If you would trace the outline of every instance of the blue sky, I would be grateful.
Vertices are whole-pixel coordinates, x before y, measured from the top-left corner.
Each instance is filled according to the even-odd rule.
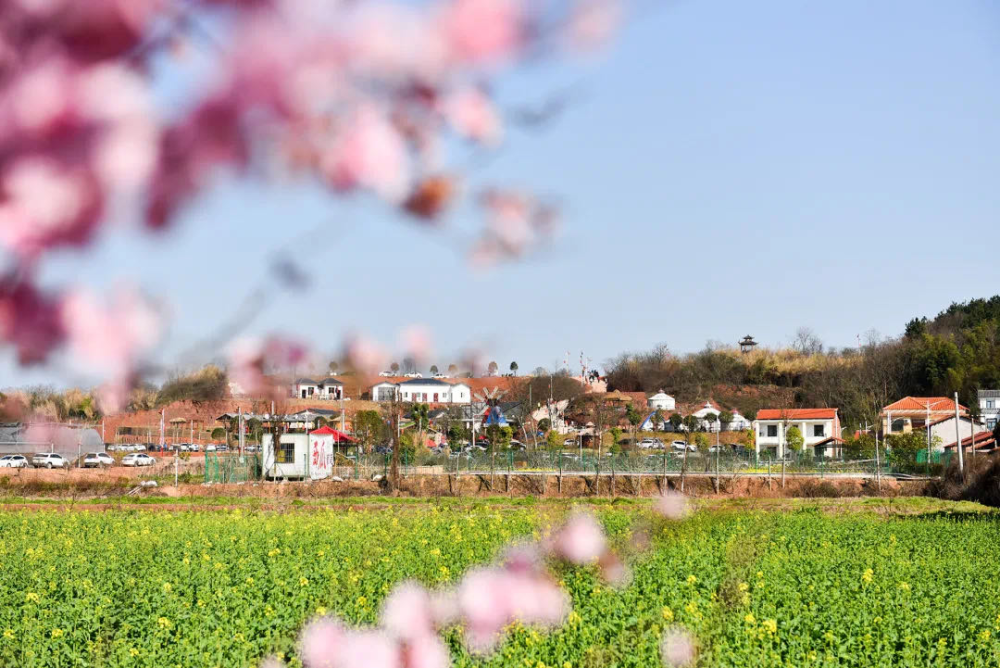
[[[302,266],[318,275],[311,290],[285,295],[261,313],[250,332],[278,330],[301,335],[322,350],[336,350],[345,331],[361,330],[391,345],[404,325],[423,322],[432,329],[440,364],[449,364],[464,346],[483,343],[504,368],[514,358],[524,371],[584,353],[598,363],[618,353],[665,343],[676,353],[698,350],[709,340],[733,342],[748,332],[767,345],[784,345],[799,326],[810,326],[829,346],[855,345],[857,335],[873,328],[895,336],[912,315],[933,315],[951,303],[1000,291],[994,232],[1000,222],[1000,11],[991,0],[844,0],[834,3],[769,0],[751,3],[681,0],[635,16],[603,58],[526,69],[501,79],[498,97],[508,105],[540,100],[555,89],[580,80],[583,94],[559,119],[541,131],[511,130],[503,151],[467,185],[518,185],[556,196],[564,205],[565,233],[551,252],[483,274],[469,270],[452,240],[479,224],[469,206],[455,210],[444,233],[429,231],[369,200],[340,201],[308,186],[221,183],[187,212],[173,233],[153,238],[123,225],[86,256],[64,254],[45,267],[45,281],[55,284],[74,278],[102,287],[133,281],[166,299],[174,315],[162,358],[169,363],[193,341],[216,328],[261,276],[270,250],[292,243]],[[6,352],[0,368],[7,383],[66,381],[58,369],[18,370]]]

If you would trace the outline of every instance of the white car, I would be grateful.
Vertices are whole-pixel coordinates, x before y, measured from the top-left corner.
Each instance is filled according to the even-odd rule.
[[[86,454],[81,465],[85,468],[92,468],[90,467],[102,468],[108,466],[114,466],[115,462],[113,458],[105,452],[93,452]]]
[[[0,468],[26,468],[28,465],[28,459],[22,455],[7,455],[0,458]]]
[[[218,447],[214,444],[207,444],[205,448],[205,452],[207,453],[212,452],[216,452]]]
[[[70,468],[70,462],[57,453],[40,453],[33,456],[31,462],[32,466],[38,468]]]
[[[680,440],[674,440],[671,445],[673,449],[677,451],[682,452],[686,449],[691,452],[697,451],[697,447],[693,444],[689,444],[684,441]]]
[[[134,467],[151,466],[155,464],[155,458],[143,453],[132,453],[124,457],[122,461],[122,465],[130,467]]]
[[[657,439],[653,438],[643,438],[639,443],[638,447],[642,449],[651,449],[662,448],[663,446],[662,442]]]

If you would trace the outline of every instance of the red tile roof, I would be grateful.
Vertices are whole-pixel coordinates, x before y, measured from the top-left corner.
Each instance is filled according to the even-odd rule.
[[[995,445],[995,440],[992,432],[987,431],[977,433],[972,436],[963,438],[961,442],[964,449],[974,444],[976,449],[992,449]],[[957,443],[953,442],[943,447],[946,449],[954,449]]]
[[[812,419],[835,419],[837,416],[837,408],[794,408],[792,409],[761,409],[757,414],[757,420]]]
[[[955,404],[952,399],[945,397],[917,397],[907,396],[881,409],[883,414],[891,412],[895,415],[920,414],[925,416],[929,408],[931,413],[939,413],[947,411],[954,412]],[[959,404],[959,410],[967,413],[967,408]]]

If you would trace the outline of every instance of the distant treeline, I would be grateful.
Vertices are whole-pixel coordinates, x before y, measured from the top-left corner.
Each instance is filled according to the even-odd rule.
[[[663,345],[646,352],[623,354],[609,362],[607,370],[609,389],[652,392],[662,389],[684,402],[711,397],[730,403],[742,412],[753,412],[762,407],[839,407],[843,423],[854,426],[875,422],[879,408],[903,396],[949,396],[958,390],[962,403],[975,409],[977,389],[1000,389],[1000,296],[953,304],[933,319],[915,318],[906,324],[903,336],[887,339],[870,332],[859,347],[828,351],[812,332],[800,328],[790,349],[758,350],[745,354],[730,346],[710,345],[700,352],[676,357]]]

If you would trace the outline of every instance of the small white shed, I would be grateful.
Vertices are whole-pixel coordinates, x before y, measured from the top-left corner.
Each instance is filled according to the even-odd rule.
[[[273,444],[273,434],[265,433],[262,438],[262,467],[264,477],[268,479],[304,479],[309,476],[310,448],[310,435],[306,433],[286,433],[280,435],[277,445]]]

